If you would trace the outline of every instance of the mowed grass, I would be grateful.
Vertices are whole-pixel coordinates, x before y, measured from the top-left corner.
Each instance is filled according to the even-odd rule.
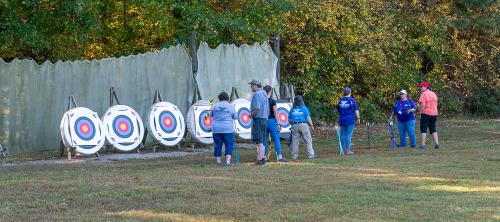
[[[440,122],[439,130],[442,149],[435,151],[430,140],[426,153],[422,154],[414,150],[400,150],[392,153],[384,124],[376,127],[372,149],[367,149],[362,128],[357,129],[353,149],[357,155],[339,157],[336,136],[330,132],[326,138],[316,139],[315,148],[320,157],[312,160],[305,160],[304,149],[301,145],[302,159],[284,164],[273,163],[260,167],[254,165],[255,150],[240,149],[241,165],[229,169],[215,166],[210,153],[187,157],[150,160],[136,160],[106,163],[0,167],[0,221],[55,221],[59,220],[88,221],[326,221],[500,221],[500,120],[458,120]],[[290,152],[284,148],[287,158]]]

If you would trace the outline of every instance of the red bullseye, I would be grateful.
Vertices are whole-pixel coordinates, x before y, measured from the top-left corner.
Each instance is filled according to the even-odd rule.
[[[169,127],[172,125],[172,120],[169,118],[168,117],[164,118],[164,121],[163,121],[166,126]]]
[[[210,126],[212,123],[212,119],[210,117],[206,117],[204,121],[204,123],[206,126]]]
[[[83,134],[88,134],[90,132],[90,128],[88,124],[82,124],[80,127],[81,132],[85,133]]]
[[[244,123],[248,123],[250,119],[248,115],[244,114],[243,113],[242,119]]]
[[[286,121],[287,118],[285,114],[284,114],[280,115],[281,122],[282,121]]]
[[[123,132],[126,132],[128,129],[128,124],[126,122],[122,121],[120,123],[119,121],[118,127],[119,125],[119,130]]]

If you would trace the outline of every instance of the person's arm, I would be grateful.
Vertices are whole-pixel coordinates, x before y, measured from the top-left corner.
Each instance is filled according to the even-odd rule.
[[[419,104],[418,109],[418,110],[421,115],[425,107],[425,101],[424,97],[423,99],[424,95],[422,95],[419,100],[418,103]]]
[[[310,116],[308,116],[307,119],[308,123],[311,128],[311,130],[315,130],[312,120]]]
[[[251,117],[254,118],[260,111],[259,106],[260,108],[260,102],[255,94],[254,95],[252,98],[251,107]]]
[[[416,111],[416,107],[412,100],[410,99],[408,99],[408,100],[410,104],[410,108],[411,109],[407,110],[407,114],[411,114],[409,113],[414,112]]]
[[[358,124],[362,123],[360,121],[360,116],[359,107],[358,107],[356,102],[353,98],[352,101],[354,106],[356,119],[356,123]]]

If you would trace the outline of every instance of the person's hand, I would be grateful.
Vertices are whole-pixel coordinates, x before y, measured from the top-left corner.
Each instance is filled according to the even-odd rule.
[[[314,129],[316,128],[312,125],[310,126],[312,131],[316,130]]]
[[[281,124],[277,124],[277,129],[279,133],[281,130]]]
[[[359,126],[361,123],[360,118],[357,118],[356,121],[356,122]]]
[[[409,114],[413,111],[410,109],[405,111],[406,114]]]

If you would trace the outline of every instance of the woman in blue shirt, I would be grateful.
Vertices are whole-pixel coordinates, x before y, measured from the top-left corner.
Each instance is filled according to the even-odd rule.
[[[214,156],[216,157],[218,165],[222,165],[221,157],[222,149],[223,143],[225,147],[226,162],[225,166],[230,168],[231,164],[231,157],[234,144],[234,120],[237,119],[237,115],[233,105],[229,104],[229,95],[225,92],[221,92],[218,96],[219,102],[213,105],[210,111],[210,116],[213,121],[211,128],[213,136],[214,144]]]
[[[352,133],[353,133],[355,122],[360,123],[360,115],[358,107],[355,99],[351,97],[351,89],[348,87],[346,87],[343,92],[344,97],[340,98],[337,106],[337,110],[339,114],[339,123],[341,130],[341,134],[340,136],[342,145],[347,155],[351,155],[355,153],[350,150]]]
[[[406,145],[406,133],[408,133],[410,140],[410,146],[415,149],[416,145],[415,124],[415,119],[414,112],[416,111],[416,107],[414,103],[411,99],[407,98],[407,94],[406,90],[402,89],[399,93],[401,99],[397,101],[393,108],[393,115],[397,115],[398,122],[397,122],[400,139],[400,147],[405,149]],[[392,122],[392,117],[391,120]]]
[[[292,154],[291,159],[296,160],[298,157],[299,150],[298,152],[299,141],[302,136],[305,143],[308,153],[308,158],[311,159],[315,157],[315,153],[312,146],[312,138],[310,128],[314,131],[314,127],[311,119],[309,110],[304,104],[303,100],[301,96],[296,96],[294,100],[293,106],[291,109],[288,117],[292,127],[292,141],[291,146]]]

